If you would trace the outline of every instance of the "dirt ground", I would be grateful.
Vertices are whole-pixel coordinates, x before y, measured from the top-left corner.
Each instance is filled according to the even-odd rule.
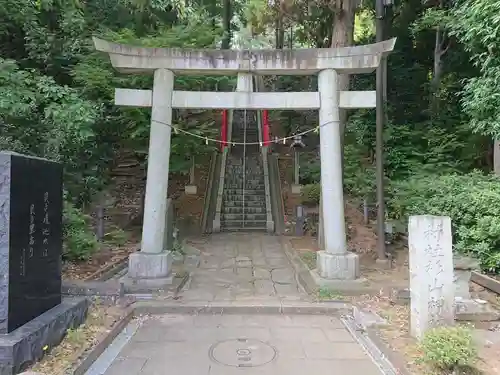
[[[404,244],[399,244],[395,250],[392,270],[381,270],[375,263],[374,254],[365,252],[360,254],[361,275],[372,283],[380,286],[380,292],[374,295],[367,295],[352,297],[342,297],[369,311],[375,312],[388,321],[388,325],[379,329],[381,337],[388,347],[400,354],[406,363],[409,373],[413,375],[430,375],[434,373],[416,361],[421,357],[417,343],[409,334],[409,306],[397,304],[394,295],[387,291],[405,288],[409,287],[408,250]],[[479,357],[476,367],[485,375],[500,375],[500,339],[489,342],[487,338],[481,341],[485,344],[478,347]],[[292,245],[309,268],[315,268],[315,253],[318,249],[316,238],[311,237],[291,238]],[[500,297],[471,282],[471,292],[474,297],[483,299],[491,302],[493,306],[500,306]],[[482,335],[488,332],[494,334],[500,326],[498,322],[490,324],[475,332]],[[367,242],[372,243],[373,238],[371,234]],[[366,243],[362,239],[358,238],[359,243]],[[364,233],[364,231],[357,231],[357,233]]]
[[[114,326],[126,314],[126,310],[116,306],[109,306],[96,300],[89,310],[87,321],[81,326],[74,330],[69,330],[60,345],[54,348],[46,348],[47,355],[39,362],[34,365],[30,370],[41,375],[64,375],[71,372],[70,370],[76,367],[87,352],[105,338]]]

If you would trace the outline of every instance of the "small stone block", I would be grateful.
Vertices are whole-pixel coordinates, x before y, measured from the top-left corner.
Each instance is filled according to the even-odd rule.
[[[344,254],[332,254],[325,251],[317,251],[317,267],[319,276],[326,279],[347,280],[354,280],[358,278],[360,274],[359,261],[359,256],[356,254],[347,252]]]
[[[292,184],[291,186],[291,190],[292,194],[301,194],[302,190],[302,185]]]
[[[469,321],[478,322],[495,321],[500,319],[500,312],[494,309],[485,301],[480,300],[464,299],[457,297],[455,299],[455,316],[456,320],[461,321]]]
[[[455,255],[453,258],[453,263],[455,271],[456,270],[479,270],[480,268],[478,260],[475,259],[470,257],[464,256]]]
[[[195,185],[186,185],[185,188],[185,194],[188,195],[196,195],[197,193],[197,186]]]

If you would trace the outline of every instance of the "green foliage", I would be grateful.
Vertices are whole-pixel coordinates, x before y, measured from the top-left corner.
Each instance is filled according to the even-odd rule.
[[[500,270],[500,221],[500,185],[498,177],[490,175],[484,175],[476,171],[465,175],[455,174],[449,174],[438,176],[434,174],[428,175],[416,175],[401,181],[396,181],[391,184],[391,197],[388,207],[391,217],[407,222],[409,215],[442,215],[451,217],[453,230],[454,250],[461,253],[472,253],[480,260],[482,268],[489,271],[496,271]]]
[[[451,32],[471,55],[471,62],[481,70],[479,76],[470,78],[464,87],[463,106],[466,112],[472,117],[471,128],[482,134],[491,135],[498,138],[500,134],[500,58],[498,52],[500,45],[500,3],[495,0],[459,0],[453,10],[453,18],[449,25]]]
[[[422,361],[431,367],[443,371],[452,372],[471,365],[476,361],[477,353],[474,343],[471,329],[463,326],[454,326],[452,327],[440,327],[432,329],[426,332],[421,342],[420,347],[423,354]]]
[[[97,155],[92,152],[98,140],[96,129],[101,112],[100,106],[81,97],[78,90],[56,84],[53,78],[41,75],[33,70],[21,70],[14,61],[0,59],[0,84],[2,91],[0,98],[0,124],[2,124],[2,137],[0,141],[1,148],[43,157],[63,163],[65,175],[65,184],[71,198],[82,199],[99,186],[98,176],[108,153]]]
[[[128,237],[126,232],[119,228],[113,228],[113,229],[109,231],[104,234],[104,241],[107,243],[119,246],[123,246],[127,241]]]
[[[70,203],[66,202],[65,201],[63,215],[63,258],[72,261],[77,261],[86,260],[98,249],[98,243],[96,238],[89,225],[91,219],[79,209]]]
[[[307,205],[315,205],[319,204],[321,192],[321,185],[317,183],[313,184],[308,184],[303,186],[302,189],[301,194],[302,198],[302,202]]]

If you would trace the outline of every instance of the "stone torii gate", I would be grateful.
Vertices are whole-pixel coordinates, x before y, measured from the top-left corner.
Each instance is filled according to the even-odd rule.
[[[344,211],[339,108],[374,108],[376,101],[376,91],[339,91],[338,84],[339,74],[373,73],[383,58],[393,50],[395,39],[369,45],[331,49],[263,50],[202,50],[136,47],[112,43],[98,38],[94,38],[95,49],[109,54],[112,65],[122,73],[154,73],[154,82],[152,90],[115,89],[115,104],[127,106],[152,107],[145,204],[141,251],[130,256],[129,263],[129,277],[145,285],[158,286],[169,282],[171,271],[171,257],[169,249],[163,249],[165,231],[171,131],[172,108],[223,109],[248,109],[252,110],[273,109],[298,110],[319,109],[321,172],[321,187],[325,251],[318,252],[317,261],[319,276],[331,280],[353,280],[359,277],[359,260],[357,255],[347,251]],[[318,73],[318,92],[251,92],[251,78],[253,74],[264,75],[310,75]],[[198,92],[174,91],[174,74],[219,75],[237,75],[239,87],[248,89],[235,92]]]

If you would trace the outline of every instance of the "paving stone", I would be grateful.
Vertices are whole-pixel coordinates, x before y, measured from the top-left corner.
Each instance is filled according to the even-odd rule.
[[[317,315],[309,316],[311,315],[292,315],[291,319],[293,323],[293,326],[300,327],[311,327],[322,328],[326,333],[329,330],[337,331],[339,329],[345,331],[345,328],[341,321],[337,317]]]
[[[237,275],[245,280],[252,280],[253,278],[253,269],[251,268],[246,268],[238,267],[236,270]]]
[[[303,359],[307,358],[304,350],[302,346],[300,341],[282,340],[271,340],[267,342],[274,347],[277,351],[280,357],[286,359]]]
[[[266,263],[268,267],[277,268],[287,268],[291,270],[292,269],[290,264],[287,259],[277,258],[267,258]]]
[[[369,360],[323,360],[301,359],[290,359],[286,361],[278,361],[270,367],[272,367],[275,374],[292,375],[303,375],[303,373],[317,375],[342,375],[346,374],[353,375],[380,375],[380,372],[376,366]]]
[[[262,257],[256,257],[258,258],[254,258],[252,262],[254,267],[264,268],[268,269],[271,268],[266,258]]]
[[[252,261],[248,260],[240,260],[242,261],[237,261],[236,263],[237,267],[245,267],[249,268],[252,267]]]
[[[112,365],[108,368],[104,375],[121,375],[125,374],[130,375],[136,375],[140,374],[147,360],[143,358],[122,358],[114,361]]]
[[[257,294],[276,295],[276,292],[274,287],[274,283],[270,280],[255,280],[254,284],[256,293]]]
[[[209,359],[201,356],[195,357],[191,355],[176,358],[175,360],[165,357],[156,357],[147,361],[139,375],[161,375],[170,374],[187,375],[208,374],[211,364]],[[126,371],[119,375],[129,374]]]
[[[228,257],[227,259],[223,260],[220,264],[220,268],[231,268],[235,266],[236,262],[235,258],[233,257]]]
[[[236,257],[236,261],[238,262],[242,262],[246,261],[250,262],[252,260],[251,257],[247,256],[242,256],[240,255]]]
[[[262,268],[253,268],[253,275],[255,279],[271,280],[271,274],[270,270]]]
[[[213,255],[202,255],[200,258],[200,263],[199,267],[202,268],[208,268],[206,269],[214,268],[218,268],[221,263],[225,261],[225,258],[212,256]]]
[[[299,293],[297,285],[295,283],[291,284],[283,284],[275,283],[274,286],[276,290],[276,294],[281,297],[282,296],[298,295]]]
[[[273,338],[279,340],[293,340],[307,342],[320,343],[325,345],[329,343],[325,334],[322,329],[316,328],[287,327],[271,327],[271,333]]]
[[[355,342],[355,341],[351,334],[345,329],[325,329],[324,331],[329,341],[334,342]]]
[[[173,358],[184,355],[188,355],[192,352],[192,348],[184,342],[164,342],[160,345],[153,345],[149,342],[131,342],[125,346],[120,354],[120,357],[149,359],[158,356]]]
[[[290,269],[275,269],[271,271],[271,278],[275,283],[286,284],[290,284],[295,282],[295,276],[294,272]]]
[[[354,342],[352,343],[345,342],[339,343],[329,343],[327,344],[319,342],[304,341],[302,344],[307,358],[314,359],[363,359],[367,357],[360,345]]]

